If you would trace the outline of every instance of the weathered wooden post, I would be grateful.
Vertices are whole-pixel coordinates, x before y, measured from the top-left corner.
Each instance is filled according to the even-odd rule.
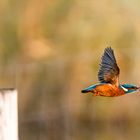
[[[18,140],[18,113],[17,109],[18,111],[17,102],[17,90],[12,88],[7,88],[3,89],[0,89],[0,140]]]

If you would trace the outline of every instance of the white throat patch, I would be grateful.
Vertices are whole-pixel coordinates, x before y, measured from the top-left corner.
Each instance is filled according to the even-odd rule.
[[[121,86],[123,90],[127,92],[129,90],[127,89],[122,86]]]

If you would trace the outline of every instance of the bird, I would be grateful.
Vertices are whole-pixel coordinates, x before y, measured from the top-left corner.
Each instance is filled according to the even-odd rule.
[[[105,48],[103,55],[102,55],[99,69],[98,73],[98,77],[99,83],[95,84],[81,90],[82,93],[92,93],[94,97],[95,96],[113,97],[124,95],[131,93],[134,93],[140,91],[140,87],[137,86],[132,84],[120,84],[119,81],[120,68],[119,68],[114,54],[114,50],[110,47],[106,47],[108,48]]]

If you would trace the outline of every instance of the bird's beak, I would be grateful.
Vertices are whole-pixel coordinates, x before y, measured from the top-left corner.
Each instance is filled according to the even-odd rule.
[[[138,87],[137,90],[140,91],[140,87]]]

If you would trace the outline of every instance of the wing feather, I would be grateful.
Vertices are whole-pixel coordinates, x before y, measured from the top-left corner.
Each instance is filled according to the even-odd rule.
[[[101,83],[109,83],[114,84],[118,86],[118,82],[119,72],[120,71],[115,58],[114,52],[111,47],[107,47],[107,49],[106,47],[103,55],[101,59],[100,68],[98,74],[98,78]]]

